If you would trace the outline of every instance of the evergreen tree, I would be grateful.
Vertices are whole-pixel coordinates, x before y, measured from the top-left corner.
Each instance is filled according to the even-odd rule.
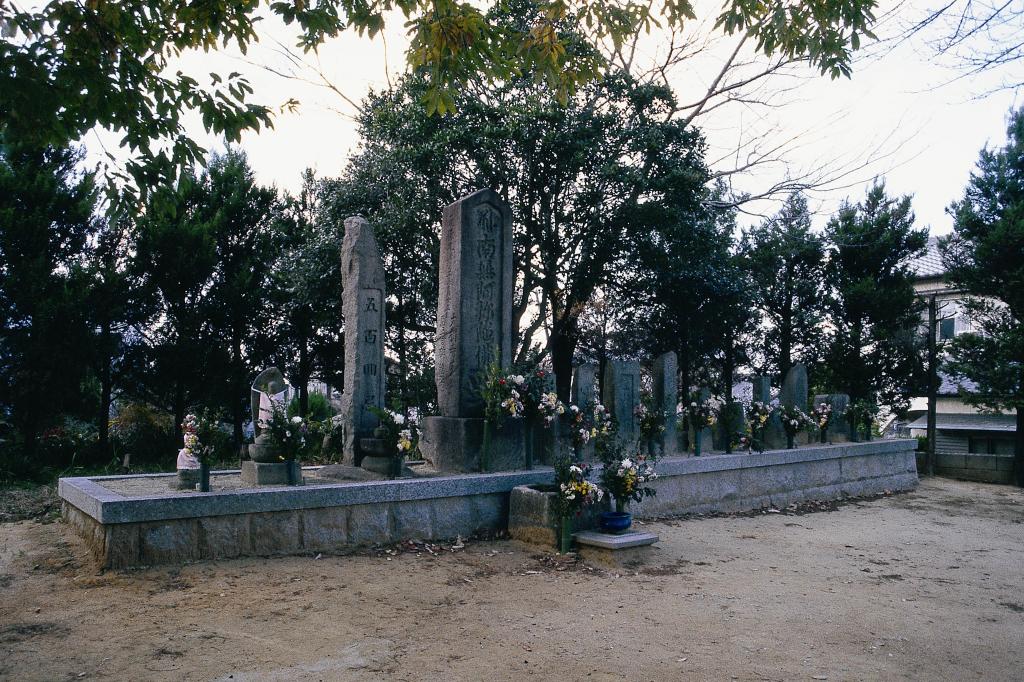
[[[272,342],[266,353],[286,374],[299,391],[299,413],[306,416],[309,406],[308,383],[316,376],[333,386],[341,387],[344,355],[342,330],[341,291],[342,287],[339,260],[341,241],[340,224],[323,215],[320,207],[321,183],[309,169],[303,174],[303,184],[299,196],[286,198],[285,209],[277,236],[279,253],[272,274],[274,333],[265,340]]]
[[[83,389],[89,360],[90,334],[86,302],[88,282],[84,267],[89,251],[89,240],[99,226],[94,214],[96,191],[92,175],[76,171],[82,152],[65,148],[35,148],[5,143],[0,146],[0,402],[18,434],[28,458],[35,455],[41,432],[60,423],[65,414],[81,414],[86,401]]]
[[[963,394],[966,401],[990,410],[1016,410],[1015,464],[1017,484],[1024,487],[1024,109],[1011,113],[1005,148],[981,151],[976,172],[972,174],[962,200],[953,204],[949,210],[954,219],[954,233],[940,243],[949,282],[975,297],[963,302],[973,325],[973,332],[959,335],[951,342],[946,367],[953,377],[973,382],[977,388]]]
[[[774,374],[782,380],[795,362],[802,361],[810,368],[814,368],[826,313],[823,293],[824,247],[822,240],[811,232],[811,218],[806,199],[801,193],[791,194],[776,216],[748,230],[743,236],[740,249],[751,280],[754,306],[762,317],[762,327],[755,332],[757,340],[752,344],[759,370],[764,374]]]
[[[829,246],[826,281],[831,293],[829,304],[831,326],[826,341],[825,384],[836,390],[849,392],[852,402],[863,400],[888,406],[898,413],[906,409],[923,376],[921,339],[918,332],[922,305],[913,288],[913,276],[907,263],[924,251],[927,239],[926,229],[915,229],[910,197],[890,198],[882,182],[876,182],[868,191],[864,200],[857,204],[845,203],[827,225],[825,233]]]

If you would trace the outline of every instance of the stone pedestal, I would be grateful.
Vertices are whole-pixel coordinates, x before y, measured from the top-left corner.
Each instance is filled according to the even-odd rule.
[[[466,473],[481,471],[481,452],[483,444],[484,419],[433,416],[422,419],[419,446],[424,456],[437,471]],[[507,471],[525,468],[525,427],[522,419],[507,419],[501,429],[492,429],[487,471]]]
[[[622,534],[610,534],[592,531],[585,531],[573,534],[577,547],[577,551],[584,562],[600,565],[611,568],[632,568],[646,562],[652,552],[652,547],[659,539],[657,535],[647,532],[629,532]]]
[[[289,485],[288,474],[289,462],[265,463],[247,460],[242,462],[241,471],[241,479],[243,484],[247,486]],[[298,480],[296,485],[303,485],[301,466],[298,469]]]
[[[170,480],[169,487],[174,490],[196,490],[200,480],[200,469],[177,469],[177,476]]]
[[[515,540],[548,548],[557,547],[560,527],[562,519],[556,506],[557,495],[553,484],[549,486],[517,486],[510,492],[508,525],[509,535]],[[588,506],[583,513],[572,518],[572,525],[575,531],[589,530],[597,527],[600,513],[610,508],[607,499],[599,503]]]

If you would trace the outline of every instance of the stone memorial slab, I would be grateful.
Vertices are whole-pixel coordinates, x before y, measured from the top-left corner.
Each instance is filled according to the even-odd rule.
[[[591,422],[594,406],[598,399],[596,391],[596,383],[597,365],[588,363],[574,367],[570,395],[570,403],[577,406],[587,414],[587,423]],[[582,461],[594,461],[595,446],[592,440],[582,447],[580,457]],[[572,433],[565,433],[565,438],[568,442],[567,447],[571,450],[574,437]]]
[[[438,471],[478,471],[482,461],[484,403],[480,391],[480,381],[489,364],[497,361],[502,368],[510,367],[512,351],[512,298],[515,282],[513,268],[511,209],[494,191],[485,188],[446,206],[443,213],[440,252],[437,329],[435,340],[435,376],[440,416],[427,417],[422,421],[420,449]],[[494,431],[487,460],[487,469],[493,471],[521,468],[525,463],[525,431],[520,420],[507,420],[506,428]]]
[[[439,411],[445,417],[480,418],[485,414],[479,387],[480,376],[493,360],[505,368],[511,364],[512,326],[512,299],[514,287],[511,210],[493,190],[485,189],[473,193],[446,207],[443,213],[440,249],[437,329],[435,344],[436,379]]]
[[[358,464],[362,458],[359,445],[360,438],[370,437],[380,420],[370,409],[384,407],[385,391],[384,340],[385,324],[385,282],[383,265],[372,228],[365,219],[358,217],[346,218],[341,255],[341,270],[343,285],[342,304],[345,321],[345,370],[341,412],[346,426],[343,445],[343,463]]]
[[[778,414],[773,414],[764,427],[763,444],[764,449],[776,449],[785,448],[787,444],[786,434],[782,426],[781,420]],[[752,382],[753,400],[768,404],[772,404],[770,376],[754,376]]]
[[[808,378],[806,366],[801,363],[797,363],[790,368],[784,380],[780,394],[780,403],[787,406],[794,406],[807,412],[808,406]]]
[[[678,403],[678,366],[676,352],[669,351],[657,357],[654,362],[653,373],[653,393],[655,405],[662,410],[665,416],[665,429],[660,438],[661,452],[663,456],[672,455],[679,451],[676,408]]]
[[[603,386],[603,403],[616,422],[619,443],[624,447],[631,448],[636,446],[639,433],[637,421],[634,415],[634,409],[640,402],[641,379],[639,362],[633,361],[610,360],[606,365]]]

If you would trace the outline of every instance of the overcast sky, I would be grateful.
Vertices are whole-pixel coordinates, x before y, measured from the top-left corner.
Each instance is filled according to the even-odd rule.
[[[710,145],[708,158],[718,170],[746,161],[750,143],[769,149],[785,143],[780,162],[763,165],[757,172],[735,177],[734,189],[756,193],[786,177],[817,169],[833,179],[810,194],[819,227],[845,197],[860,198],[873,175],[884,175],[891,193],[911,194],[918,221],[939,235],[952,229],[945,208],[960,195],[982,145],[1002,145],[1008,109],[1021,103],[1010,90],[988,94],[1005,74],[956,79],[958,73],[937,62],[924,46],[923,36],[890,49],[873,48],[861,54],[851,79],[830,80],[803,69],[765,84],[767,90],[787,89],[772,108],[735,102],[697,119]],[[271,18],[261,26],[262,42],[244,58],[232,52],[186,56],[180,66],[193,73],[242,71],[255,87],[254,101],[276,106],[293,97],[301,102],[297,112],[278,112],[274,129],[244,136],[242,144],[260,181],[289,190],[297,189],[303,168],[312,167],[322,176],[339,175],[358,142],[352,102],[359,102],[371,88],[382,89],[403,70],[405,41],[400,21],[392,22],[376,41],[346,33],[326,45],[297,72],[309,81],[282,78],[261,66],[282,72],[293,68],[274,43],[293,44],[292,34]],[[733,44],[726,40],[712,46],[673,72],[672,85],[683,104],[700,97]],[[921,9],[906,4],[879,28],[880,35],[897,34],[900,23],[913,21]],[[638,61],[658,59],[668,39],[656,32],[643,40]],[[775,210],[775,202],[757,202],[747,206],[746,223]],[[99,149],[98,139],[116,147],[110,136],[94,134],[86,143],[93,150]],[[221,146],[196,124],[192,127],[211,150]],[[327,88],[316,71],[320,70],[339,93]],[[711,10],[697,8],[701,16],[713,16]]]

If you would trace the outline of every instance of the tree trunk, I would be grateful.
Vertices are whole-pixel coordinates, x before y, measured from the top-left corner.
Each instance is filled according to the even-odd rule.
[[[789,370],[792,366],[793,325],[792,293],[792,266],[788,265],[786,270],[784,286],[785,301],[781,313],[781,323],[779,331],[780,346],[779,361],[780,382],[784,381]]]
[[[309,415],[309,392],[308,387],[311,375],[309,358],[308,341],[304,338],[299,345],[299,397],[299,415],[305,418]]]
[[[98,456],[105,460],[109,452],[109,429],[110,411],[112,400],[112,377],[110,345],[110,323],[104,322],[101,332],[101,354],[99,371],[101,387],[101,401],[98,415]]]
[[[245,447],[243,428],[244,416],[243,402],[244,384],[244,368],[241,355],[241,336],[237,331],[232,334],[232,349],[234,370],[232,380],[231,395],[233,431],[233,439],[236,450],[242,453]]]
[[[552,366],[556,376],[556,391],[560,400],[570,402],[570,389],[573,369],[572,363],[578,339],[562,331],[561,333],[552,333],[549,343],[552,361]]]

